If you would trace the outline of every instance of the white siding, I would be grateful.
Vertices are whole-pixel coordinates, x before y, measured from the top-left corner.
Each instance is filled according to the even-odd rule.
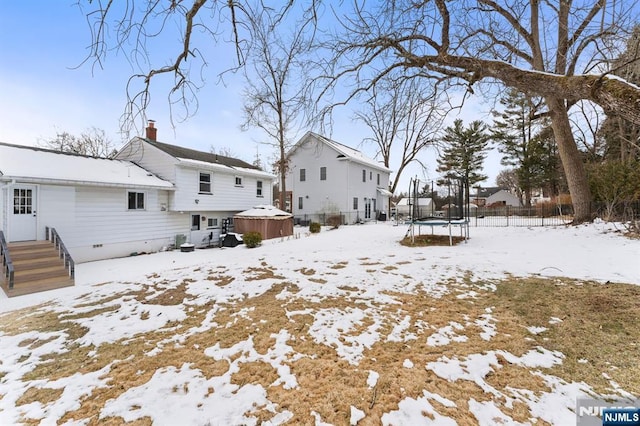
[[[520,207],[520,201],[518,197],[505,190],[501,190],[493,194],[486,199],[486,205],[490,205],[497,202],[504,202],[507,206]]]
[[[193,169],[179,166],[176,170],[176,190],[171,209],[175,211],[196,212],[224,211],[237,212],[246,210],[260,204],[272,204],[272,180],[250,176],[244,176],[240,174],[224,173],[218,171],[203,169]],[[199,193],[199,172],[211,173],[211,194]],[[257,180],[263,181],[262,197],[257,196]],[[235,176],[242,176],[242,187],[235,186]]]
[[[222,223],[223,219],[228,218],[233,219],[234,214],[238,211],[195,211],[189,213],[190,221],[193,214],[194,215],[199,215],[201,219],[200,224],[200,230],[191,229],[190,234],[187,234],[188,241],[199,247],[207,246],[209,244],[215,246],[219,243],[222,230]],[[217,226],[208,227],[208,223],[209,219],[217,219]]]
[[[39,197],[38,204],[38,223],[37,240],[43,240],[46,238],[45,231],[46,226],[54,228],[59,232],[61,236],[73,235],[74,229],[76,222],[76,200],[75,202],[76,192],[75,187],[70,186],[40,185],[38,192]]]
[[[44,239],[45,226],[56,228],[75,261],[79,263],[94,260],[126,256],[134,253],[155,252],[174,243],[176,234],[189,234],[189,215],[162,211],[162,205],[168,204],[168,191],[158,190],[135,190],[145,193],[145,210],[131,211],[127,210],[127,188],[40,186],[40,207],[38,219],[38,239]]]
[[[8,187],[0,183],[0,229],[4,232],[6,237],[7,224],[6,213],[5,211],[8,205],[8,201],[7,196]]]
[[[338,157],[340,153],[327,145],[311,137],[307,139],[306,143],[299,144],[290,157],[290,171],[286,178],[286,191],[292,191],[293,213],[296,216],[324,214],[340,211],[347,214],[347,219],[354,221],[358,216],[361,220],[365,218],[365,199],[371,200],[371,220],[376,218],[373,208],[374,200],[376,210],[386,210],[388,206],[388,197],[378,194],[377,187],[388,189],[389,173],[355,161],[349,158]],[[326,180],[320,180],[320,167],[327,167]],[[305,169],[306,181],[300,181],[300,169]],[[358,198],[358,211],[353,209],[353,198]],[[303,198],[303,208],[299,210],[299,197]],[[363,183],[362,174],[365,169],[366,178]],[[377,174],[380,174],[380,184],[377,183]]]
[[[286,190],[291,191],[293,196],[292,200],[293,204],[292,209],[294,215],[325,213],[344,211],[347,207],[347,184],[348,180],[347,169],[344,162],[336,159],[338,152],[321,143],[310,142],[298,147],[291,157],[290,164],[290,171],[286,179]],[[327,167],[326,180],[320,181],[320,167]],[[305,169],[306,181],[300,181],[300,169]],[[299,197],[303,197],[303,208],[299,209]]]
[[[161,178],[169,181],[175,183],[176,178],[175,173],[175,166],[179,161],[170,155],[139,138],[134,138],[119,151],[116,158],[131,161],[156,175]]]

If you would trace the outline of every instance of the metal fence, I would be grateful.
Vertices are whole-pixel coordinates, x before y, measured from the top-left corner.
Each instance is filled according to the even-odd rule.
[[[298,215],[294,215],[294,225],[307,226],[312,222],[316,222],[322,225],[332,225],[336,222],[341,225],[354,224],[370,221],[387,221],[387,216],[385,212],[373,211],[367,216],[364,211],[357,211],[353,211],[310,214]]]
[[[470,226],[483,227],[501,227],[512,226],[516,227],[555,226],[564,225],[570,223],[573,219],[573,208],[569,205],[560,205],[552,206],[544,205],[546,206],[528,207],[518,207],[506,206],[486,208],[481,207],[470,209],[469,216]]]
[[[469,217],[469,225],[477,227],[505,227],[510,226],[519,227],[559,226],[571,223],[573,219],[574,206],[570,204],[540,203],[531,207],[517,207],[507,206],[470,208],[465,217]],[[352,224],[370,221],[390,220],[395,221],[395,217],[387,218],[386,212],[376,212],[372,211],[370,217],[366,218],[363,211],[350,211],[344,212],[309,214],[294,216],[294,225],[308,226],[310,222],[317,222],[323,225],[334,225],[336,220],[340,224]],[[615,204],[614,206],[601,203],[591,203],[588,208],[593,218],[599,217],[608,221],[636,222],[640,221],[640,200]],[[440,220],[446,220],[449,212],[441,212]],[[400,222],[404,223],[406,218],[400,218]]]

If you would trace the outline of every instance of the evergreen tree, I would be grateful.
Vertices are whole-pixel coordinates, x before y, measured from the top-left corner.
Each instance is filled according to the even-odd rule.
[[[437,171],[443,174],[443,179],[463,179],[467,189],[487,179],[486,175],[482,173],[483,163],[487,154],[490,137],[485,124],[478,120],[472,122],[466,129],[463,125],[463,120],[457,119],[453,126],[447,127],[442,138],[443,150],[437,161],[438,165]]]
[[[640,161],[634,160],[607,160],[600,163],[588,165],[589,181],[596,201],[604,203],[604,208],[605,220],[618,220],[621,218],[620,213],[620,207],[635,201],[640,200]]]
[[[554,133],[550,126],[547,126],[542,128],[538,134],[534,137],[540,150],[540,162],[541,168],[540,173],[540,186],[542,187],[544,195],[551,197],[558,196],[559,194],[568,192],[568,186],[558,151],[558,147],[554,137]]]
[[[542,139],[536,137],[536,133],[539,127],[538,108],[541,102],[525,94],[510,89],[500,102],[505,108],[500,112],[494,111],[494,121],[493,138],[498,144],[498,148],[503,156],[501,161],[502,165],[514,167],[520,190],[524,196],[525,205],[530,208],[532,191],[543,183],[545,149]]]

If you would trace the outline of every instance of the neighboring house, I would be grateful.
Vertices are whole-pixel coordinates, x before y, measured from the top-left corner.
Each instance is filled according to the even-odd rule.
[[[388,212],[390,194],[388,190],[390,170],[378,162],[365,156],[359,151],[309,131],[287,154],[289,172],[286,177],[286,190],[292,192],[292,212],[296,218],[307,218],[312,220],[330,215],[341,214],[345,223],[351,223],[376,219],[378,212]]]
[[[496,187],[482,188],[476,188],[476,193],[470,196],[472,202],[480,207],[488,207],[505,206],[520,207],[521,205],[519,198],[504,188]]]
[[[32,147],[0,144],[0,227],[8,242],[46,240],[45,227],[55,228],[75,261],[79,262],[123,256],[136,252],[157,251],[171,243],[177,233],[185,232],[189,221],[181,214],[168,212],[167,207],[175,189],[171,183],[128,161],[81,156]]]
[[[134,138],[121,149],[116,156],[117,159],[129,160],[173,184],[175,191],[170,195],[167,208],[171,212],[178,212],[188,218],[189,227],[183,231],[189,241],[197,246],[218,242],[225,220],[231,220],[234,215],[258,205],[271,203],[275,176],[241,160],[219,155],[167,144],[156,141],[156,129],[152,121],[146,131],[146,138]]]
[[[414,207],[412,198],[406,197],[399,200],[396,205],[396,211],[399,217],[406,217],[413,216],[413,212],[416,211],[416,218],[431,217],[436,215],[435,206],[431,198],[425,197],[421,197],[417,198],[417,207]]]

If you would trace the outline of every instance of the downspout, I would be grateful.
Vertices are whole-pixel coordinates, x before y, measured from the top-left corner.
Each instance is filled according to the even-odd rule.
[[[346,198],[347,196],[346,205],[346,212],[350,211],[350,196],[349,198],[350,192],[350,167],[351,163],[350,159],[347,159],[347,185]],[[349,219],[351,219],[351,215],[349,215]],[[346,222],[350,224],[350,220]]]
[[[7,194],[7,202],[5,206],[3,207],[5,210],[2,215],[0,215],[3,219],[2,222],[4,223],[0,223],[0,229],[3,229],[4,225],[6,224],[8,228],[8,222],[9,202],[8,202],[10,198],[8,192]],[[16,184],[16,179],[12,179],[9,182],[1,186],[0,185],[0,190],[4,190]],[[8,229],[4,229],[4,232],[7,233]]]

